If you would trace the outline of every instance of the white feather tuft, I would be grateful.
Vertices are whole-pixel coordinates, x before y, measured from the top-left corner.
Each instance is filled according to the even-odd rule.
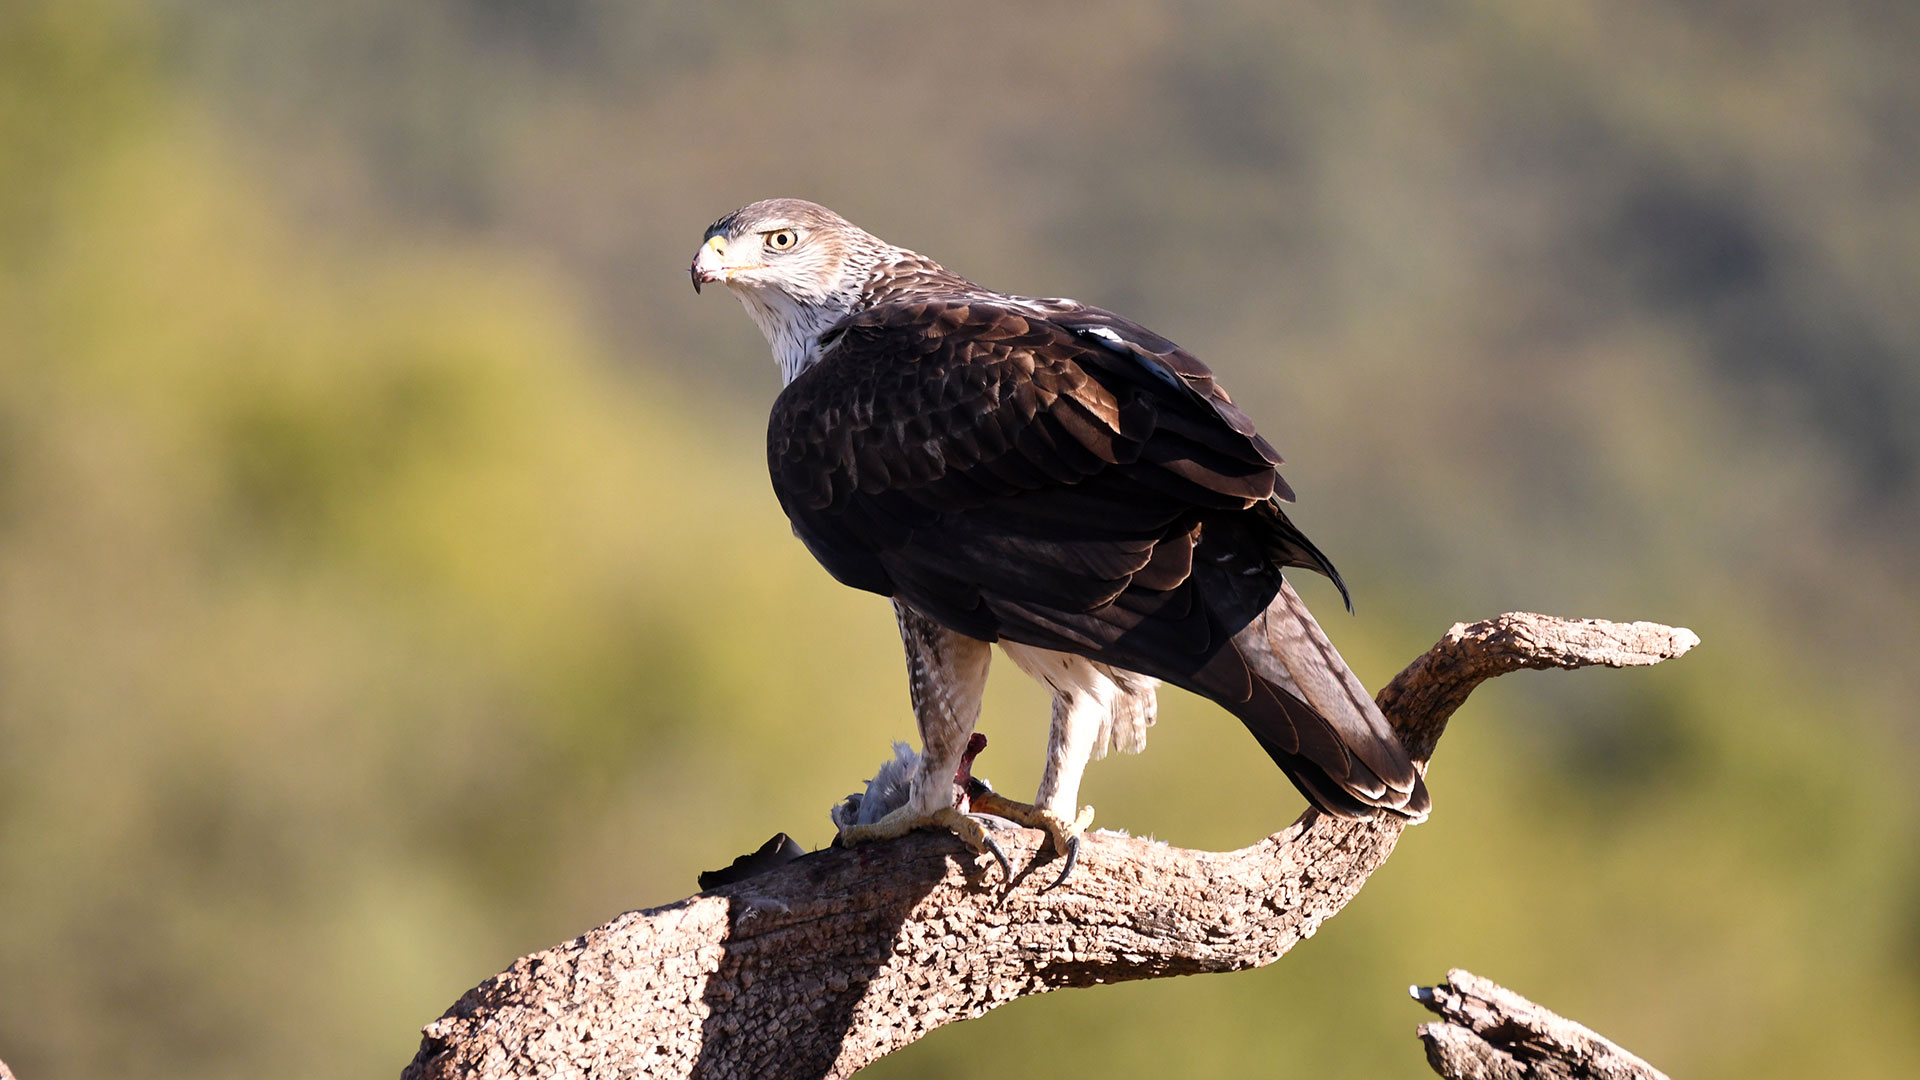
[[[874,777],[866,783],[864,793],[852,793],[828,812],[836,829],[843,831],[850,826],[874,824],[891,811],[907,803],[911,790],[911,782],[920,761],[920,755],[907,743],[895,741],[893,745],[894,756],[882,764]]]

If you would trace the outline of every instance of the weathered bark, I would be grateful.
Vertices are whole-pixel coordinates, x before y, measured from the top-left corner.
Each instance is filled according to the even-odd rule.
[[[1437,987],[1412,987],[1413,997],[1443,1019],[1422,1025],[1418,1030],[1433,1070],[1449,1080],[1667,1080],[1665,1075],[1641,1059],[1580,1024],[1564,1018],[1499,985],[1461,969],[1453,969]]]
[[[1219,853],[1178,849],[1149,840],[1099,832],[1084,839],[1079,867],[1064,887],[1041,891],[1053,874],[1033,871],[1041,834],[1031,830],[998,834],[1019,872],[1008,889],[987,857],[974,855],[949,834],[919,833],[881,845],[816,852],[771,872],[659,908],[627,913],[579,938],[525,958],[472,990],[425,1030],[422,1046],[402,1078],[546,1076],[842,1077],[952,1021],[971,1018],[1019,997],[1065,987],[1262,966],[1274,961],[1347,903],[1392,850],[1405,824],[1392,816],[1357,822],[1329,819],[1310,810],[1291,826],[1243,850]],[[1426,762],[1449,717],[1479,681],[1520,668],[1639,665],[1679,656],[1698,642],[1691,632],[1651,623],[1621,624],[1510,613],[1487,622],[1457,626],[1381,691],[1377,699],[1417,761]]]

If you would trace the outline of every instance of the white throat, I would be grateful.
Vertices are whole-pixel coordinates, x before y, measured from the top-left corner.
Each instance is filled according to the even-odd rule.
[[[819,336],[848,313],[832,303],[804,305],[778,289],[734,288],[734,292],[770,345],[775,360],[781,370],[783,385],[789,384],[800,374],[820,359]]]

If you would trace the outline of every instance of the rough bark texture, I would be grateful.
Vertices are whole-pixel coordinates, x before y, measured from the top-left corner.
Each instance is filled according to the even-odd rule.
[[[1272,963],[1346,904],[1391,852],[1405,824],[1392,816],[1352,823],[1309,812],[1291,826],[1243,850],[1219,853],[1178,849],[1150,840],[1099,832],[1084,839],[1079,868],[1063,888],[1041,891],[1054,875],[1037,863],[1040,832],[997,833],[1018,871],[1009,889],[985,856],[976,856],[951,835],[922,833],[870,847],[818,851],[771,872],[660,908],[628,913],[563,945],[528,956],[467,993],[430,1026],[402,1080],[485,1077],[843,1077],[949,1022],[971,1018],[1016,998],[1064,987],[1255,967]],[[1479,681],[1519,668],[1642,665],[1681,655],[1698,641],[1689,631],[1649,623],[1621,624],[1516,613],[1453,629],[1377,697],[1416,760],[1425,763],[1450,716]]]
[[[1641,1059],[1581,1025],[1560,1016],[1499,985],[1464,970],[1454,969],[1437,987],[1412,987],[1413,997],[1443,1019],[1422,1025],[1418,1031],[1433,1070],[1449,1080],[1667,1080],[1664,1074]]]

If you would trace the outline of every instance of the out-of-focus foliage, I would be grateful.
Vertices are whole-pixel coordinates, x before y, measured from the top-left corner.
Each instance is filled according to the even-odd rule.
[[[662,903],[778,828],[823,844],[826,808],[911,729],[886,605],[832,584],[791,539],[764,483],[759,446],[774,370],[731,301],[688,291],[683,269],[707,221],[757,196],[808,195],[997,287],[1095,300],[1137,316],[1209,359],[1295,465],[1301,521],[1358,585],[1360,617],[1326,621],[1363,676],[1376,684],[1453,621],[1514,607],[1690,624],[1707,642],[1685,661],[1648,672],[1518,676],[1475,699],[1435,763],[1436,815],[1322,936],[1265,972],[1062,993],[943,1030],[875,1075],[1423,1075],[1401,987],[1465,964],[1596,1026],[1681,1076],[1909,1076],[1920,1051],[1920,810],[1913,795],[1920,506],[1919,15],[1905,5],[1496,3],[1465,5],[1007,5],[990,9],[466,0],[133,4],[24,0],[0,10],[0,1054],[24,1076],[379,1076],[410,1057],[418,1028],[479,977],[624,908]],[[1147,755],[1096,764],[1084,791],[1106,824],[1202,847],[1242,844],[1288,821],[1300,803],[1223,713],[1171,694]],[[1045,705],[1008,667],[991,692],[985,772],[1013,791],[1036,780]]]

